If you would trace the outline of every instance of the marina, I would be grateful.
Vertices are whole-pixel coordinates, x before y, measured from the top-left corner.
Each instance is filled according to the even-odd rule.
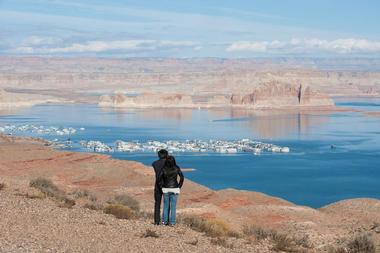
[[[236,153],[249,152],[257,155],[262,152],[281,153],[289,153],[290,151],[289,147],[281,147],[273,144],[260,142],[247,139],[242,139],[234,141],[218,140],[210,140],[206,141],[200,140],[189,140],[183,141],[171,140],[160,142],[162,141],[151,140],[146,142],[132,141],[123,141],[119,140],[115,142],[113,146],[109,146],[99,141],[80,141],[79,144],[87,149],[97,152],[156,152],[161,149],[167,149],[171,153],[180,153],[191,152],[195,153],[208,152],[232,154]]]
[[[77,129],[72,127],[64,127],[48,126],[38,125],[28,124],[24,124],[22,125],[10,125],[0,126],[0,132],[2,133],[13,134],[25,133],[41,135],[55,135],[60,136],[71,135],[76,134],[78,130],[83,132],[86,128],[81,128]]]

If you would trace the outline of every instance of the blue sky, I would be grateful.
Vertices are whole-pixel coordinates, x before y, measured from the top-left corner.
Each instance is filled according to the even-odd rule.
[[[274,56],[380,56],[380,1],[376,0],[301,0],[186,0],[110,1],[91,0],[0,0],[0,55],[45,55],[133,57],[239,57]]]

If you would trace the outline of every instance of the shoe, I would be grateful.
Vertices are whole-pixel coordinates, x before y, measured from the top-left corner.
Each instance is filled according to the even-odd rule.
[[[174,224],[169,224],[170,227],[174,227],[176,225]]]
[[[156,223],[153,224],[157,226],[161,225],[161,223],[154,222]]]

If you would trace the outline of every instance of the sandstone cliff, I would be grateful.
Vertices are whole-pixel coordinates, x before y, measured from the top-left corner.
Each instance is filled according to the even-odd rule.
[[[333,100],[327,95],[313,90],[309,87],[301,84],[297,85],[298,84],[281,83],[276,81],[272,81],[261,84],[250,93],[246,94],[235,94],[231,96],[231,104],[234,106],[253,108],[273,108],[294,107],[298,107],[302,106],[306,107],[325,106],[334,106]]]
[[[247,94],[210,95],[203,95],[207,99],[201,102],[197,97],[198,95],[168,94],[160,93],[144,93],[134,97],[127,96],[120,92],[116,93],[112,96],[106,95],[100,97],[99,106],[106,107],[128,107],[132,108],[139,107],[174,107],[191,108],[228,107],[234,107],[255,109],[266,108],[288,108],[307,107],[334,106],[333,100],[327,95],[313,90],[307,86],[274,81],[270,81],[259,85]]]
[[[26,107],[38,104],[53,102],[62,102],[62,100],[53,97],[41,95],[22,93],[14,93],[5,91],[0,89],[0,108]]]
[[[150,93],[144,93],[134,97],[123,94],[118,92],[112,96],[106,95],[100,97],[99,106],[104,107],[126,108],[147,107],[193,107],[194,105],[191,95],[175,94],[168,94],[156,93],[158,94]]]

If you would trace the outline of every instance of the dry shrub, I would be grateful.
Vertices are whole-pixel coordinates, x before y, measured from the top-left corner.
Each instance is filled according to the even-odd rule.
[[[86,208],[92,210],[101,210],[103,209],[103,205],[102,205],[98,203],[93,202],[91,203],[87,203],[83,205],[83,208]]]
[[[104,208],[104,213],[114,215],[116,218],[121,219],[131,219],[136,218],[136,213],[130,208],[126,206],[118,204],[110,204]]]
[[[149,229],[145,230],[147,231],[140,237],[147,238],[147,237],[158,238],[159,236],[159,235],[156,231]]]
[[[112,200],[108,201],[109,205],[110,204],[122,205],[128,207],[134,211],[138,213],[140,209],[138,201],[136,200],[132,197],[125,194],[120,194],[122,195],[118,195]]]
[[[226,239],[227,238],[216,237],[218,238],[212,238],[211,241],[212,244],[224,247],[224,248],[233,249],[234,246],[233,243],[229,243]]]
[[[48,196],[51,197],[61,196],[63,194],[62,191],[59,190],[57,186],[52,183],[51,180],[46,179],[42,178],[38,178],[30,181],[30,186],[39,190]]]
[[[95,202],[97,199],[97,197],[93,194],[87,190],[81,189],[79,190],[77,190],[72,193],[72,194],[76,199],[81,198],[86,198],[93,202]]]
[[[182,218],[181,217],[182,222],[187,225],[194,230],[199,232],[203,232],[208,236],[213,237],[228,236],[231,232],[231,231],[228,226],[225,222],[219,219],[206,219],[196,216],[186,216]]]
[[[0,190],[3,190],[5,188],[5,184],[4,183],[0,183]]]
[[[294,247],[294,241],[286,235],[284,234],[278,233],[272,230],[270,236],[274,243],[274,250],[279,251],[292,252],[296,251]]]
[[[63,191],[62,191],[55,185],[50,180],[42,178],[38,178],[30,181],[30,186],[39,190],[45,195],[50,197],[55,198],[55,200],[59,202],[59,206],[62,207],[70,208],[74,206],[75,205],[75,201],[67,197]]]
[[[294,240],[295,244],[302,247],[310,249],[310,248],[314,248],[313,247],[312,243],[311,243],[308,235],[304,235],[300,237],[295,237]]]
[[[67,208],[71,208],[76,204],[75,200],[74,200],[62,195],[63,196],[56,197],[56,198],[59,203],[59,205],[57,206]]]
[[[152,212],[142,211],[140,212],[139,213],[139,217],[143,219],[150,220],[152,220],[154,217],[154,213]]]
[[[243,229],[243,233],[247,236],[253,236],[258,240],[262,240],[267,238],[270,236],[271,232],[263,229],[259,227],[253,226],[255,225],[251,225],[249,226],[244,226]]]
[[[25,197],[31,199],[43,199],[47,196],[44,193],[40,192],[39,192],[35,194],[31,194],[27,193],[26,194],[22,193],[16,193],[15,196],[20,196]]]
[[[367,235],[359,235],[352,239],[347,245],[347,249],[349,253],[374,253],[376,252],[375,245],[372,239],[372,238]]]
[[[338,248],[332,247],[328,248],[328,253],[346,253],[348,252],[344,249],[346,248],[340,247],[336,247]]]
[[[199,241],[198,238],[194,238],[196,239],[189,241],[184,242],[187,244],[189,244],[195,246],[197,245]]]

